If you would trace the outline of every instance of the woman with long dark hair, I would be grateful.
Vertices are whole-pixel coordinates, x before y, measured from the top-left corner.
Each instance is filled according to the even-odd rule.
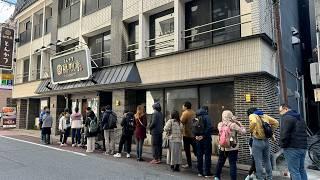
[[[137,148],[136,146],[137,152],[137,161],[144,161],[142,158],[143,147],[144,141],[146,137],[146,133],[147,121],[146,115],[144,111],[144,106],[140,105],[138,106],[137,107],[137,111],[135,115],[134,114],[135,122],[135,132],[136,142]]]
[[[172,171],[180,171],[180,165],[182,162],[182,141],[183,133],[182,131],[183,127],[181,122],[180,124],[180,119],[178,111],[173,110],[171,114],[171,119],[167,121],[164,130],[167,134],[169,141],[169,147],[167,155],[167,164],[170,164]]]

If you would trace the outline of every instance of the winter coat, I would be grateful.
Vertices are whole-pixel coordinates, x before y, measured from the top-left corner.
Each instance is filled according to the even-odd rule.
[[[89,128],[91,120],[92,121],[97,121],[97,118],[93,111],[92,111],[88,113],[87,116],[85,123],[86,131],[86,137],[96,137],[98,133],[98,132],[93,133],[89,133]]]
[[[42,128],[46,128],[50,127],[51,129],[53,121],[52,117],[49,113],[45,113],[47,114],[43,115],[43,121],[42,119],[43,125],[42,123]]]
[[[111,129],[109,127],[109,118],[111,114],[115,116],[117,115],[111,110],[107,110],[103,113],[101,123],[101,128],[103,128],[105,130]],[[113,127],[112,129],[114,129]]]
[[[144,139],[146,138],[146,134],[147,120],[147,119],[145,114],[139,118],[135,118],[135,135],[137,139]]]
[[[183,112],[180,118],[181,122],[183,125],[183,136],[188,137],[193,137],[192,128],[192,120],[196,117],[196,113],[192,110],[190,109],[188,109],[184,111]]]
[[[171,119],[167,121],[165,127],[164,126],[164,131],[168,134],[168,138],[170,142],[182,142],[183,132],[183,126],[182,124],[178,122],[173,119]]]
[[[82,117],[81,113],[77,112],[79,113],[74,112],[71,116],[70,118],[71,120],[71,128],[74,129],[80,129],[82,125]]]
[[[203,134],[195,134],[193,131],[194,136],[205,136],[203,137],[211,139],[211,134],[212,136],[213,130],[212,123],[207,111],[203,109],[199,109],[196,114],[197,117],[201,117],[204,123],[204,129],[205,129]]]
[[[261,120],[270,124],[273,131],[279,126],[279,122],[275,119],[263,113],[262,111],[258,110],[249,116],[250,124],[250,132],[254,138],[259,139],[265,139],[265,135]]]
[[[280,131],[280,147],[283,148],[307,149],[307,140],[308,136],[305,121],[301,118],[300,114],[292,110],[282,116],[281,120]]]
[[[150,124],[150,131],[151,135],[158,135],[163,133],[164,122],[163,118],[163,114],[160,112],[155,110],[153,114],[152,113],[152,118]]]
[[[123,135],[132,136],[134,132],[135,124],[134,114],[131,112],[127,112],[129,113],[126,113],[121,122],[122,129],[122,133]],[[130,128],[129,125],[129,120],[132,119],[133,119],[133,130],[128,129]]]
[[[225,110],[222,115],[222,123],[221,121],[218,125],[218,128],[219,132],[220,132],[223,126],[228,126],[231,130],[232,132],[230,133],[234,134],[238,134],[242,135],[246,133],[246,130],[244,126],[242,126],[241,122],[237,121],[235,116],[233,116],[232,112],[228,111],[226,112]],[[237,145],[233,148],[224,148],[220,147],[220,150],[225,151],[231,151],[238,150],[239,148],[239,142],[237,138],[236,141]]]

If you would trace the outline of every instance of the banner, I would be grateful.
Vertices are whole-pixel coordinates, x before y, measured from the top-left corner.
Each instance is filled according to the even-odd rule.
[[[8,69],[12,69],[13,57],[13,53],[14,35],[14,30],[6,27],[2,27],[1,32],[1,38],[0,43],[1,41],[0,48],[0,68]]]
[[[15,128],[16,126],[16,107],[3,107],[2,110],[2,114],[3,128]]]

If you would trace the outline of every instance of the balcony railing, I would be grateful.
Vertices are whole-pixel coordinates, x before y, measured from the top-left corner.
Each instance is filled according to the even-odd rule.
[[[131,61],[136,59],[136,56],[140,53],[138,52],[139,46],[137,42],[136,43],[128,45],[127,47],[127,51],[128,61]]]
[[[25,83],[29,81],[29,72],[26,73],[18,74],[15,75],[15,82],[18,83]]]
[[[101,67],[110,65],[111,52],[109,51],[104,51],[106,52],[102,52],[94,54],[91,55],[91,60],[93,68]]]
[[[214,36],[224,35],[227,36],[230,34],[237,32],[239,37],[240,37],[242,32],[240,31],[246,31],[240,27],[243,25],[252,23],[252,21],[250,20],[245,20],[245,21],[242,19],[250,19],[251,13],[247,13],[247,14],[238,15],[219,20],[215,21],[205,24],[186,29],[182,31],[183,37],[187,42],[190,42],[197,41],[197,37],[211,33]],[[249,29],[252,34],[252,29],[253,28]]]
[[[146,44],[146,48],[149,48],[150,51],[152,56],[168,53],[174,51],[174,34],[173,32],[168,34],[156,37],[157,38],[150,39],[145,42]]]
[[[31,38],[31,30],[26,30],[28,31],[25,31],[19,34],[19,38],[20,42],[19,40],[20,45],[19,43],[20,46],[29,42],[30,42]]]

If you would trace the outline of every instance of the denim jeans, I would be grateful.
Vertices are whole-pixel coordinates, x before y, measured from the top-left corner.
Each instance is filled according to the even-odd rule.
[[[137,159],[141,159],[142,158],[142,154],[143,150],[144,139],[136,139],[136,143],[137,147],[136,146],[137,154]]]
[[[285,161],[286,160],[288,167],[292,180],[307,180],[307,174],[305,169],[304,164],[306,153],[306,149],[305,149],[286,148],[284,150]]]
[[[201,174],[206,175],[210,175],[211,173],[211,163],[212,145],[211,138],[206,138],[200,141],[196,141],[197,151],[197,163],[198,173]],[[203,172],[203,169],[203,155],[205,159],[205,168]]]
[[[266,172],[267,177],[266,178],[268,180],[272,180],[272,170],[270,158],[270,147],[269,140],[267,139],[260,140],[260,139],[253,138],[252,153],[253,156],[255,161],[256,171],[256,175],[258,180],[262,180],[265,179],[263,176],[263,165],[265,166]]]
[[[78,143],[77,144],[79,145],[81,142],[80,143],[81,139],[81,129],[79,128],[73,128],[72,131],[72,144]]]
[[[230,151],[223,151],[219,150],[219,157],[216,169],[215,177],[218,177],[216,178],[221,179],[221,177],[222,169],[224,165],[227,158],[228,158],[230,167],[230,174],[231,180],[237,180],[237,164],[238,154],[238,150]]]

